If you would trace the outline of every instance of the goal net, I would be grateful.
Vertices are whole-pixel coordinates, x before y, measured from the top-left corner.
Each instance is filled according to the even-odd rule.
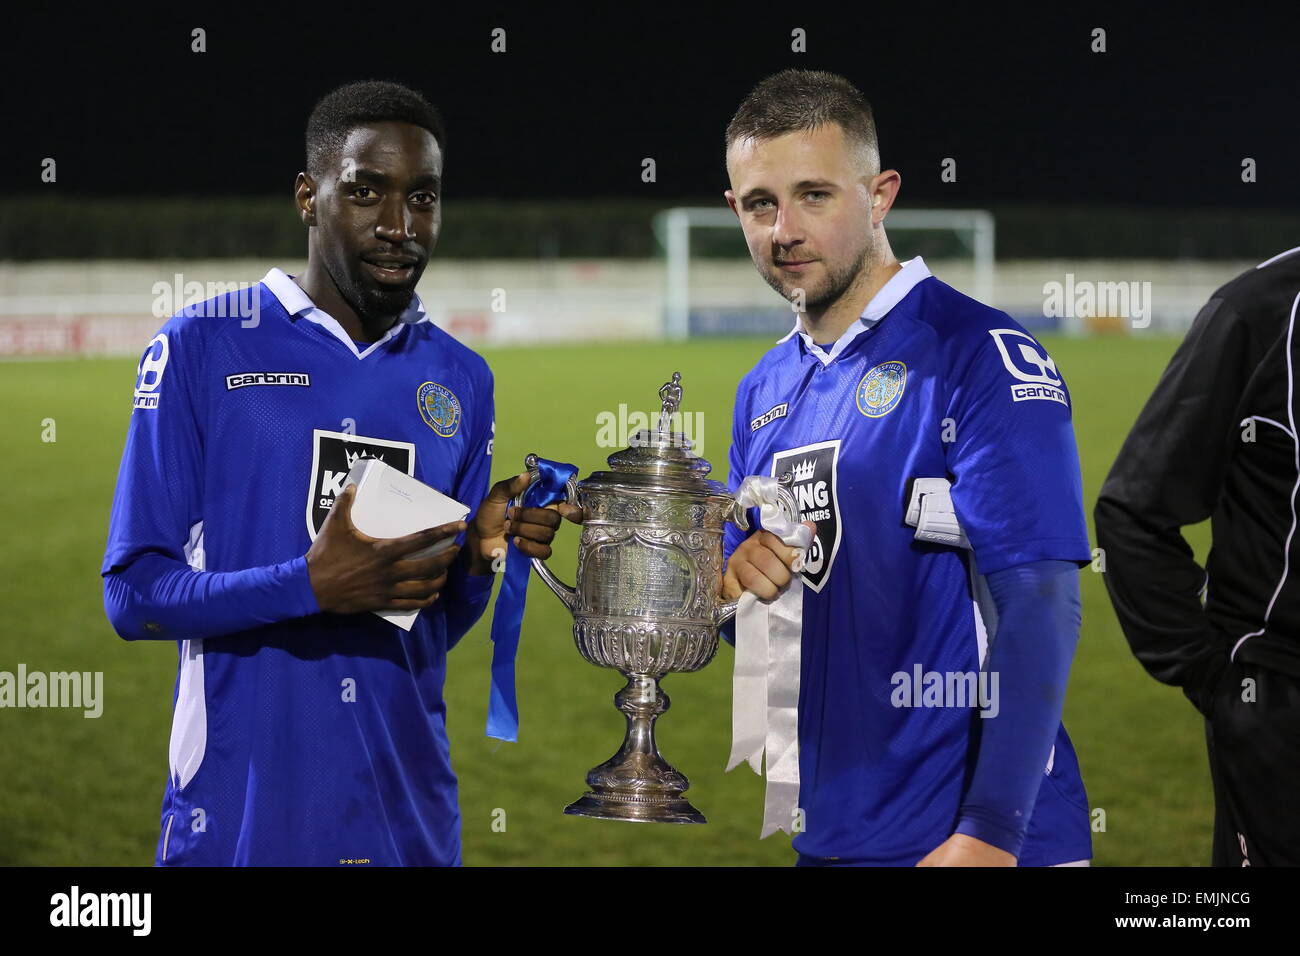
[[[654,230],[666,262],[662,333],[668,340],[715,335],[782,335],[794,324],[790,310],[755,272],[736,217],[729,209],[678,207],[662,211],[654,218]],[[891,246],[900,262],[920,254],[944,282],[982,302],[994,305],[994,217],[984,210],[894,210],[885,223]]]

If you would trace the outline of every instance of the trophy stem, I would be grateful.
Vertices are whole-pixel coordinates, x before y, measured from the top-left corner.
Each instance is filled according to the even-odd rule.
[[[628,683],[614,696],[615,705],[626,716],[627,724],[623,745],[615,756],[587,773],[589,792],[565,809],[565,814],[639,822],[706,823],[705,817],[681,795],[690,787],[687,778],[664,760],[658,753],[654,737],[654,722],[671,704],[655,677],[625,674]]]

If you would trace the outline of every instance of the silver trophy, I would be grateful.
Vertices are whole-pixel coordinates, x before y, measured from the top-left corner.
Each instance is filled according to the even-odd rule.
[[[698,671],[711,661],[718,647],[718,627],[735,615],[738,604],[720,599],[723,529],[728,520],[747,529],[747,514],[722,483],[707,478],[712,465],[691,451],[691,441],[670,429],[682,397],[679,372],[659,390],[662,408],[657,428],[638,431],[627,448],[608,457],[609,471],[596,472],[581,482],[569,480],[567,501],[583,510],[576,588],[561,582],[539,558],[532,566],[574,616],[573,633],[578,650],[589,663],[618,670],[628,682],[614,697],[615,706],[626,716],[626,734],[619,752],[587,774],[588,793],[565,809],[565,814],[642,822],[705,823],[705,817],[683,797],[689,781],[658,754],[653,723],[670,707],[659,681],[668,673]],[[786,479],[780,493],[781,506],[795,522],[798,512]],[[529,455],[525,463],[535,477],[537,456]]]

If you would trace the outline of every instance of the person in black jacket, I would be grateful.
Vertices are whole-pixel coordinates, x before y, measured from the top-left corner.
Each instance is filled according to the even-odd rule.
[[[1300,246],[1261,264],[1218,289],[1199,313],[1128,436],[1102,489],[1095,510],[1096,539],[1106,558],[1104,580],[1132,652],[1157,680],[1180,687],[1205,718],[1216,809],[1212,860],[1214,865],[1300,865],[1300,537],[1297,533],[1297,494],[1300,483],[1296,374],[1300,367],[1300,337],[1295,330],[1300,294]],[[1205,570],[1198,566],[1179,529],[1210,518],[1213,542]]]

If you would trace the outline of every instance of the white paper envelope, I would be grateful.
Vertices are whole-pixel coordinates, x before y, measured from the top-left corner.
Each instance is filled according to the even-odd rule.
[[[399,537],[432,527],[465,519],[471,509],[410,476],[374,458],[362,458],[355,463],[348,474],[344,484],[356,484],[357,488],[351,512],[352,522],[361,533],[377,538]],[[418,614],[418,610],[404,611],[379,611],[373,612],[409,632]],[[409,556],[414,559],[426,557],[450,547],[455,539],[453,535]]]

